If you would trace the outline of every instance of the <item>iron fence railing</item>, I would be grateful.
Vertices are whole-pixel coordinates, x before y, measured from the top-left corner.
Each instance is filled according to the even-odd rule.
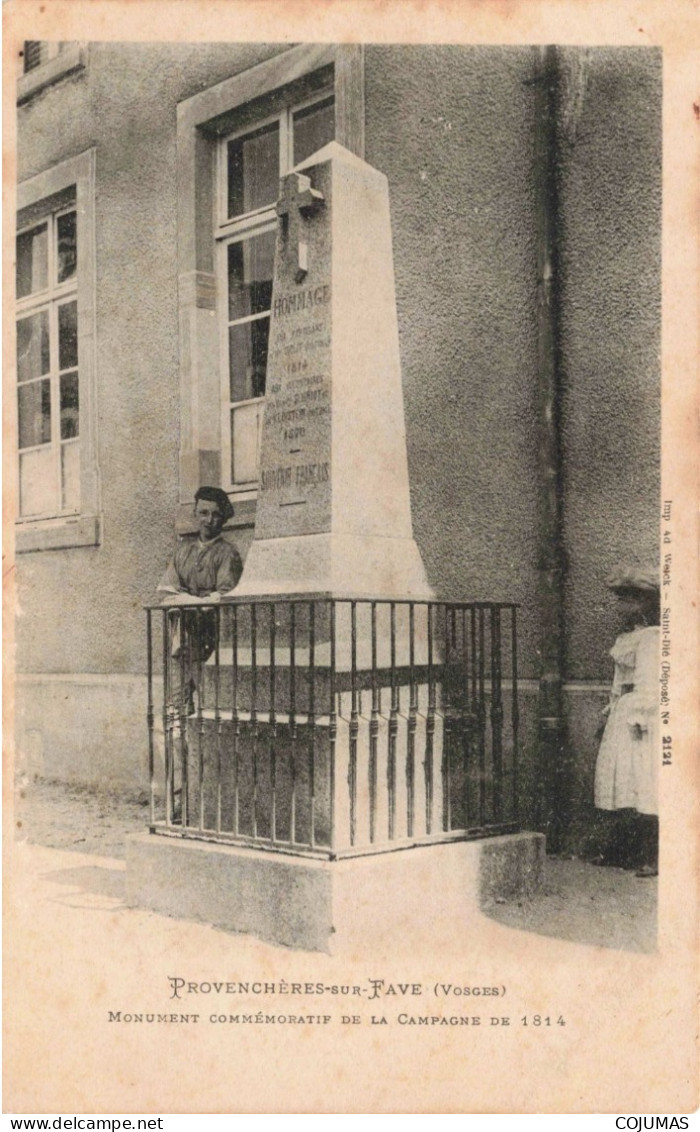
[[[149,768],[151,781],[151,829],[153,833],[239,844],[280,852],[332,858],[378,852],[432,842],[485,836],[517,829],[518,765],[517,635],[515,605],[507,603],[447,603],[302,597],[149,607],[147,613]]]

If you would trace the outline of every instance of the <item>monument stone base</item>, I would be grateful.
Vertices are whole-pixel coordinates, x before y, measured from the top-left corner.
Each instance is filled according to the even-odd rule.
[[[356,534],[336,534],[324,533],[254,541],[249,552],[243,577],[233,593],[234,597],[327,593],[375,600],[405,598],[421,601],[434,599],[417,546],[412,538],[385,538]]]
[[[333,862],[280,855],[231,846],[145,834],[129,837],[126,878],[126,903],[178,918],[200,920],[229,931],[251,934],[267,942],[303,950],[340,954],[356,949],[389,947],[400,937],[404,945],[408,937],[428,946],[440,937],[463,933],[485,899],[531,895],[539,889],[543,879],[545,839],[542,834],[527,832],[471,841],[452,842]]]

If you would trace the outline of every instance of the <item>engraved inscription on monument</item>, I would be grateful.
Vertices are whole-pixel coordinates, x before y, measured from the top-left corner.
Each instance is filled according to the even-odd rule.
[[[425,598],[433,596],[412,531],[387,178],[334,141],[308,158],[281,181],[271,309],[265,414],[263,419],[255,533],[235,595],[326,593]]]
[[[312,187],[309,177],[295,172],[284,179],[277,210],[280,217],[272,301],[267,394],[261,450],[263,454],[256,522],[256,537],[279,537],[318,533],[330,530],[331,514],[331,278],[329,214],[331,181],[322,168],[314,171],[319,184]]]

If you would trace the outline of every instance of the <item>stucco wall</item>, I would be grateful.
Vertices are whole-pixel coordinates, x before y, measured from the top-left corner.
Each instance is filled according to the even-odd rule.
[[[525,83],[533,67],[531,50],[368,48],[366,60],[367,159],[387,173],[390,183],[414,524],[431,580],[442,597],[516,599],[528,606],[534,588],[535,490],[532,418],[534,374],[534,260],[532,210],[532,93]],[[61,84],[20,110],[20,176],[27,176],[93,144],[97,145],[97,298],[99,450],[105,521],[103,545],[98,549],[26,555],[21,561],[21,664],[28,671],[139,671],[144,667],[140,605],[147,598],[170,548],[177,479],[178,415],[174,122],[176,101],[275,52],[272,47],[147,47],[91,44],[87,75]],[[523,657],[533,659],[533,624],[525,609]],[[58,594],[63,617],[61,633],[51,633]],[[128,439],[139,437],[137,460]]]
[[[562,298],[563,443],[565,460],[565,539],[568,556],[567,605],[567,673],[570,679],[594,679],[613,675],[607,652],[620,627],[613,597],[605,590],[604,578],[616,564],[658,562],[660,435],[660,344],[661,56],[658,50],[601,49],[588,53],[583,108],[575,132],[561,132]]]
[[[104,526],[100,548],[31,553],[19,556],[19,667],[26,672],[144,672],[145,655],[143,602],[150,598],[172,547],[178,488],[179,402],[176,234],[175,131],[177,101],[271,56],[282,48],[262,45],[160,45],[90,44],[87,70],[79,77],[63,81],[18,110],[20,181],[93,145],[96,149],[96,301],[98,438]]]
[[[523,603],[521,656],[531,670],[534,658],[533,596],[536,584],[536,494],[534,428],[536,363],[535,260],[532,175],[534,102],[527,80],[532,77],[533,53],[530,49],[463,48],[453,47],[413,48],[391,46],[366,49],[367,159],[384,171],[389,178],[414,527],[431,581],[442,598],[513,600]]]
[[[520,601],[521,674],[537,676],[536,250],[534,204],[535,48],[369,47],[365,55],[366,155],[389,179],[414,531],[433,586],[441,597]],[[100,548],[26,554],[19,558],[19,664],[27,673],[141,673],[145,666],[143,601],[150,597],[172,545],[178,491],[179,405],[176,251],[175,123],[177,102],[282,50],[270,45],[90,45],[87,72],[58,84],[19,109],[21,180],[93,145],[97,152],[97,387],[104,532]],[[619,627],[602,579],[614,562],[657,557],[660,198],[660,56],[651,50],[601,49],[587,52],[584,95],[575,129],[560,120],[564,529],[567,558],[567,679],[603,681],[611,675],[607,651]],[[568,739],[577,769],[572,791],[585,809],[595,754],[593,740],[601,687],[575,692]],[[536,755],[536,694],[532,684],[523,698],[527,810],[535,808],[541,774]],[[244,551],[251,531],[231,535]]]

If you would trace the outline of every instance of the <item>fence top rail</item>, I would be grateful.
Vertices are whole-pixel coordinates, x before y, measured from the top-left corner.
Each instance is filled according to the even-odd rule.
[[[304,594],[283,594],[252,596],[248,595],[242,596],[228,595],[214,601],[203,598],[192,597],[191,601],[178,600],[171,603],[167,601],[144,603],[144,610],[192,609],[205,608],[212,609],[228,606],[264,606],[298,604],[307,605],[314,603],[367,605],[428,607],[440,609],[463,610],[512,610],[519,609],[521,603],[509,602],[428,599],[421,599],[406,597],[379,597],[362,594],[333,594],[321,592]],[[175,596],[182,597],[189,596],[184,594]]]

